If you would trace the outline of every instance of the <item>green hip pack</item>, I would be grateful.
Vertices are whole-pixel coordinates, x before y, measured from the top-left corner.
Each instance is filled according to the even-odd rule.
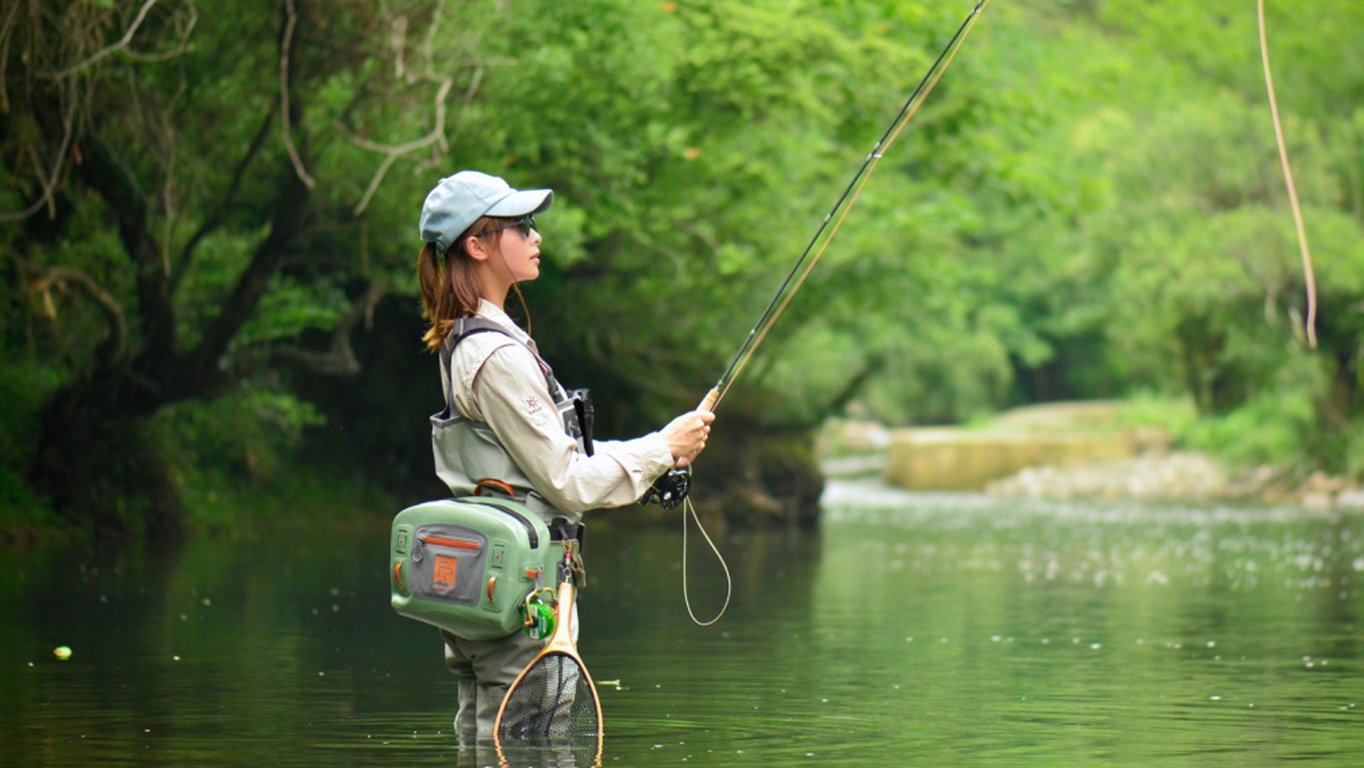
[[[477,641],[505,637],[524,627],[526,597],[544,587],[553,587],[556,562],[562,558],[562,548],[551,546],[550,530],[540,516],[514,500],[474,497],[430,501],[407,508],[396,516],[391,529],[390,566],[391,605],[400,615],[433,625],[457,636]]]

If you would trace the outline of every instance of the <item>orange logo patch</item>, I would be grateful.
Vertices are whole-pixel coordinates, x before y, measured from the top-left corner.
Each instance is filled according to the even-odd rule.
[[[456,585],[457,579],[458,562],[455,558],[441,555],[435,555],[434,566],[432,578],[432,587],[436,592],[447,593],[453,591]]]

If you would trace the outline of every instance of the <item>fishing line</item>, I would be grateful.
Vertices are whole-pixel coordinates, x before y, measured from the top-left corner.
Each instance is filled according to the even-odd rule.
[[[1277,103],[1270,62],[1265,19],[1264,0],[1257,0],[1257,18],[1262,65],[1276,142],[1298,241],[1305,286],[1307,304],[1305,330],[1309,347],[1317,348],[1316,324],[1317,306],[1317,294],[1314,271],[1307,234],[1291,167]]]
[[[691,620],[699,627],[708,627],[718,622],[729,606],[732,593],[732,578],[724,558],[705,530],[689,498],[684,500],[682,519],[683,532],[682,541],[682,577],[684,602]],[[707,621],[700,621],[694,612],[689,599],[687,560],[688,559],[687,518],[688,513],[692,517],[702,535],[722,567],[726,582],[726,595],[722,606],[714,617]]]
[[[720,377],[714,387],[719,393],[715,405],[719,404],[742,370],[829,246],[884,153],[899,136],[950,65],[961,45],[989,0],[979,0],[966,17],[878,140],[826,216]]]

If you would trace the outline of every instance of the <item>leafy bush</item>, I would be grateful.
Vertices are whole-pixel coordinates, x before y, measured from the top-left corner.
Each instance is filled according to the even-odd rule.
[[[0,410],[0,467],[13,467],[32,452],[39,430],[39,411],[45,399],[59,383],[59,376],[53,368],[28,360],[12,360],[0,367],[0,402],[5,404]]]
[[[153,420],[148,434],[157,446],[180,490],[190,528],[200,530],[242,529],[270,516],[261,506],[262,499],[282,494],[298,477],[293,471],[293,451],[306,427],[323,423],[318,409],[294,395],[262,383],[250,383],[219,399],[185,401],[162,409]]]
[[[1305,468],[1306,457],[1316,455],[1312,450],[1322,434],[1319,413],[1320,393],[1325,386],[1320,373],[1304,355],[1280,371],[1270,386],[1252,396],[1240,408],[1221,415],[1207,415],[1192,423],[1182,435],[1182,442],[1189,447],[1207,451],[1238,465],[1270,464],[1279,466]]]
[[[155,417],[154,433],[170,464],[181,468],[192,465],[238,468],[249,480],[269,480],[300,436],[305,427],[321,423],[321,416],[315,407],[290,393],[255,384],[249,384],[219,399],[185,401],[165,408]]]

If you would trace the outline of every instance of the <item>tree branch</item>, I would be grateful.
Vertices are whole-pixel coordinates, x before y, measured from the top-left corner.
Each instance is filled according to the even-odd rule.
[[[81,179],[101,196],[116,218],[120,239],[133,264],[138,300],[139,327],[144,343],[141,355],[149,371],[170,365],[176,354],[176,343],[174,313],[167,288],[168,279],[162,266],[161,252],[148,227],[148,211],[142,195],[118,163],[113,152],[97,137],[93,136],[83,162],[77,165]]]
[[[17,23],[18,12],[21,4],[17,2],[8,3],[8,10],[4,16],[3,22],[0,22],[0,112],[6,113],[10,112],[10,103],[8,95],[8,89],[3,86],[8,80],[7,76],[10,46],[13,36],[13,31]]]
[[[353,350],[350,336],[356,325],[364,318],[367,327],[372,321],[374,307],[390,290],[388,282],[380,280],[371,284],[363,296],[357,299],[345,316],[339,321],[333,332],[329,348],[325,351],[311,350],[291,345],[278,347],[270,355],[276,361],[296,364],[315,373],[330,375],[353,375],[361,371],[361,366]]]
[[[351,133],[343,126],[338,123],[335,127],[351,142],[365,149],[386,155],[385,156],[361,199],[351,212],[357,216],[363,213],[382,181],[387,171],[399,157],[438,143],[443,151],[449,148],[445,145],[444,134],[446,114],[445,100],[453,85],[453,80],[447,78],[442,80],[435,99],[435,123],[431,131],[424,137],[399,145],[386,145],[373,142]]]
[[[280,84],[282,124],[284,142],[296,175],[309,190],[315,187],[315,181],[308,173],[294,144],[292,136],[289,91],[289,65],[292,40],[298,17],[294,0],[286,0],[287,19],[281,45],[280,64]]]
[[[285,253],[305,227],[309,197],[309,189],[296,174],[289,174],[285,180],[282,196],[274,206],[275,213],[269,233],[255,250],[250,263],[240,276],[231,294],[223,304],[219,313],[192,354],[190,367],[197,375],[208,376],[217,370],[219,361],[242,325],[253,313]]]
[[[275,108],[273,104],[265,115],[255,135],[234,169],[228,187],[221,200],[211,207],[211,214],[190,237],[182,249],[176,261],[171,278],[170,293],[174,295],[193,259],[194,252],[202,241],[221,226],[225,220],[223,213],[231,208],[239,191],[247,169],[263,147],[275,115]]]
[[[803,432],[816,428],[830,414],[841,415],[870,378],[885,368],[886,358],[882,353],[872,355],[854,375],[850,377],[840,389],[822,405],[815,408],[810,418],[806,419],[773,422],[767,425],[768,430],[780,432]]]
[[[0,222],[18,221],[29,217],[46,207],[50,218],[55,218],[56,212],[54,191],[63,172],[66,157],[74,136],[76,84],[74,80],[67,83],[66,99],[58,101],[57,105],[61,112],[61,140],[50,169],[45,172],[42,166],[42,160],[36,149],[29,147],[34,164],[34,177],[42,188],[42,195],[23,211],[0,213]],[[34,108],[40,124],[45,122],[42,117],[45,110]]]
[[[0,222],[16,221],[30,217],[46,207],[51,217],[55,217],[54,191],[66,168],[66,158],[73,145],[76,122],[85,123],[89,115],[82,116],[79,100],[80,73],[117,52],[137,61],[150,62],[162,61],[183,55],[188,50],[189,40],[197,23],[197,10],[193,3],[186,0],[188,16],[179,16],[179,41],[173,49],[162,53],[146,54],[132,51],[129,46],[158,0],[146,0],[120,40],[61,70],[41,70],[37,60],[47,49],[64,50],[53,41],[36,40],[33,48],[23,53],[22,60],[32,60],[28,77],[53,82],[57,94],[53,99],[62,114],[61,140],[49,168],[44,168],[41,159],[36,160],[34,178],[42,188],[42,196],[24,210],[0,213]],[[4,82],[9,58],[8,53],[21,3],[11,3],[0,29],[0,82]],[[0,86],[0,106],[6,113],[9,109],[8,90]],[[80,162],[78,146],[76,164]]]
[[[189,20],[180,31],[180,41],[177,47],[167,52],[143,54],[129,49],[133,38],[158,0],[146,0],[133,21],[120,39],[112,45],[106,46],[87,58],[61,71],[39,73],[40,77],[57,80],[65,79],[96,64],[108,56],[121,52],[135,60],[146,62],[164,61],[184,54],[188,47],[188,41],[197,22],[197,10],[191,1],[186,3],[189,9]]]
[[[104,58],[127,47],[157,0],[146,0],[135,19],[119,41],[98,51],[88,58],[71,66],[66,69],[55,72],[40,73],[40,75],[49,79],[64,79],[97,63]]]
[[[71,287],[79,288],[100,307],[108,323],[110,334],[96,349],[96,356],[101,366],[111,366],[123,358],[126,352],[127,330],[122,305],[85,272],[71,266],[54,266],[47,269],[29,284],[30,292],[40,295],[45,314],[53,320],[57,320],[57,309],[52,297],[53,290],[65,292]]]

